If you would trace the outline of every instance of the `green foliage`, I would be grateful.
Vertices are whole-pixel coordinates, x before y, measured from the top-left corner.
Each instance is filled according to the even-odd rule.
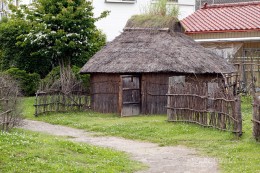
[[[39,74],[43,77],[50,71],[53,65],[58,64],[52,61],[51,57],[43,56],[39,54],[33,54],[33,52],[37,51],[40,47],[36,45],[28,45],[24,47],[21,47],[16,43],[22,40],[19,37],[20,35],[28,33],[32,27],[27,22],[21,19],[10,19],[0,23],[0,39],[1,61],[1,70],[6,70],[12,67],[16,67],[22,70],[24,70],[30,73],[34,72]]]
[[[43,83],[47,84],[51,84],[55,81],[59,79],[60,79],[60,66],[56,66],[58,67],[53,68],[51,72],[49,72],[49,74],[43,79],[42,80]],[[79,74],[80,68],[76,66],[72,66],[72,71],[77,79],[77,80],[82,81],[84,86],[87,88],[89,88],[90,84],[90,75],[88,74],[81,75]]]
[[[17,68],[11,68],[5,71],[5,73],[9,75],[13,78],[19,82],[23,95],[27,96],[31,96],[35,94],[38,88],[40,80],[40,78],[39,74],[35,73],[26,73],[26,71],[25,70],[21,70]]]
[[[12,67],[15,67],[30,73],[39,73],[42,79],[50,72],[52,68],[58,66],[60,61],[64,61],[80,67],[105,44],[106,40],[105,35],[100,32],[95,26],[94,23],[98,20],[106,16],[108,12],[103,12],[100,17],[96,18],[93,17],[93,8],[90,2],[83,0],[72,1],[68,0],[39,0],[28,7],[24,5],[19,7],[11,5],[9,7],[12,11],[11,16],[7,19],[2,20],[0,23],[0,45],[1,55],[0,70],[6,70]]]
[[[175,4],[169,3],[169,1],[167,0],[159,0],[155,3],[151,3],[144,7],[144,14],[151,15],[168,16],[169,16],[173,17],[178,18],[179,12],[179,7]]]
[[[99,18],[94,18],[93,15],[91,2],[84,0],[78,0],[74,1],[66,0],[38,0],[30,7],[23,6],[20,11],[16,9],[16,17],[23,17],[31,26],[29,33],[21,34],[19,38],[21,41],[17,43],[23,47],[34,45],[39,47],[38,51],[31,52],[34,54],[41,55],[47,57],[51,57],[55,62],[59,62],[64,64],[68,64],[72,63],[73,65],[82,66],[88,59],[90,57],[105,44],[105,37],[96,27],[94,23],[101,18],[106,16],[107,12],[103,12]]]
[[[81,143],[76,143],[65,140],[65,139],[37,133],[21,130],[15,130],[10,133],[0,133],[0,172],[7,173],[23,173],[28,172],[41,173],[45,172],[66,173],[75,173],[112,172],[121,172],[130,173],[142,169],[143,166],[139,163],[130,160],[128,156],[124,153],[105,148],[97,147]]]
[[[176,18],[171,17],[173,16],[168,16],[150,15],[134,15],[129,19],[127,23],[127,27],[136,28],[169,28],[173,27],[175,22],[176,22]]]
[[[228,132],[224,132],[214,129],[201,127],[193,124],[179,123],[169,123],[165,121],[168,118],[164,115],[158,116],[145,116],[121,118],[115,114],[104,114],[92,112],[74,113],[63,113],[65,114],[58,113],[41,116],[36,119],[33,115],[33,98],[26,98],[24,103],[26,106],[25,114],[27,118],[44,121],[55,124],[59,124],[91,131],[100,132],[105,135],[119,136],[125,138],[141,140],[153,142],[163,145],[183,145],[195,148],[202,153],[208,156],[215,157],[219,163],[220,167],[223,172],[260,172],[260,154],[260,144],[253,139],[252,132],[252,124],[251,120],[252,116],[252,99],[249,97],[243,97],[242,100],[243,132],[242,138],[236,138],[235,135]]]

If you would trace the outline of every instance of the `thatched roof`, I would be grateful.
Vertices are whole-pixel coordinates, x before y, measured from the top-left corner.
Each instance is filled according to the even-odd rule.
[[[154,29],[147,29],[151,26],[146,27],[146,24],[139,27],[130,19],[123,33],[105,46],[88,61],[81,70],[81,73],[150,73],[167,72],[190,73],[202,74],[209,73],[229,73],[235,71],[234,67],[228,63],[222,58],[207,50],[187,36],[179,32],[174,32],[172,28],[179,25],[176,22],[172,23],[173,27],[169,26],[167,31],[166,26],[159,26]]]
[[[178,20],[178,19],[168,16],[163,16],[165,17],[155,15],[151,16],[152,15],[133,15],[128,21],[124,29],[125,31],[128,30],[156,30],[167,31],[171,30],[177,32],[185,31],[184,30],[184,28],[183,28]]]

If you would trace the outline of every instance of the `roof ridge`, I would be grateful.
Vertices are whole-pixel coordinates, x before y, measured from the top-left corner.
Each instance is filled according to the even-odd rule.
[[[201,9],[205,9],[216,8],[231,7],[245,6],[254,5],[260,5],[260,1],[253,1],[251,2],[246,2],[232,3],[218,4],[208,5],[206,2],[201,8]]]

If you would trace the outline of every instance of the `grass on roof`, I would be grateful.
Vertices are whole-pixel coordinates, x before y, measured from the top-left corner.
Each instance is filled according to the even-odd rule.
[[[126,27],[133,28],[171,28],[177,20],[177,19],[171,16],[165,16],[153,15],[146,14],[142,15],[135,15],[133,16],[129,19]]]

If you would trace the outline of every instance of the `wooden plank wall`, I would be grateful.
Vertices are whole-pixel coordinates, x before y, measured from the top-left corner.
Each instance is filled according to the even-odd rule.
[[[177,75],[181,75],[182,74],[168,73],[155,74],[152,73],[148,74],[143,74],[141,79],[142,81],[141,87],[142,103],[141,107],[142,113],[143,114],[166,114],[167,112],[166,106],[167,104],[167,96],[166,96],[168,89],[168,83],[169,77]],[[186,73],[186,79],[188,82],[205,81],[209,81],[213,79],[217,78],[217,75],[187,75]]]
[[[120,75],[118,74],[92,74],[91,77],[91,106],[92,110],[103,113],[118,113],[119,111],[119,91]]]
[[[123,102],[119,98],[121,85],[120,80],[120,74],[91,74],[91,108],[95,111],[103,113],[120,113],[122,104],[119,102]],[[141,114],[166,114],[167,110],[166,108],[167,102],[167,96],[166,96],[168,89],[168,78],[177,74],[173,73],[149,73],[140,75],[141,77]],[[186,81],[208,81],[216,78],[216,75],[186,75]],[[182,75],[181,73],[177,75]]]
[[[140,106],[141,100],[140,89],[140,77],[138,74],[137,76],[133,75],[124,75],[126,76],[121,76],[122,92],[122,103],[121,116],[128,116],[139,115],[140,113]]]
[[[168,87],[168,78],[171,74],[143,74],[142,77],[141,93],[142,97],[142,104],[141,106],[142,114],[166,114],[166,110],[167,98],[166,96]]]

